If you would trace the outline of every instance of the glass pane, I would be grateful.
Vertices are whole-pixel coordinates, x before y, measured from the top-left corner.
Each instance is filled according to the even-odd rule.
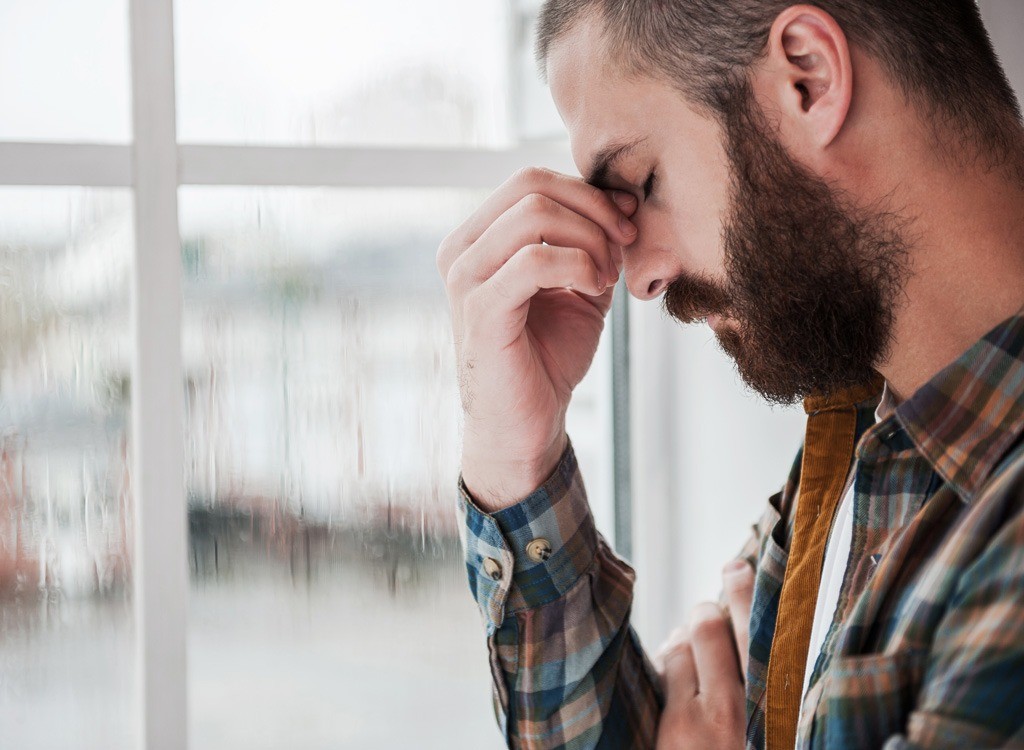
[[[517,138],[524,141],[539,140],[565,140],[567,135],[546,83],[541,79],[534,51],[534,44],[537,28],[537,13],[541,4],[540,0],[517,0],[514,7],[522,33],[518,35],[511,54],[512,72],[516,82],[514,89],[516,98],[511,108]]]
[[[483,197],[476,193],[455,191],[184,188],[180,192],[186,283],[184,345],[187,378],[187,449],[193,583],[189,612],[191,748],[497,748],[502,746],[492,715],[484,631],[466,584],[454,513],[459,450],[459,416],[448,309],[434,261],[437,244]],[[608,357],[577,392],[573,436],[588,472],[588,488],[597,502],[611,496],[604,476],[607,398],[600,393]]]
[[[426,4],[406,0],[176,0],[178,132],[182,141],[213,142],[495,146],[507,141],[509,44],[506,3],[495,0],[435,0]]]
[[[128,431],[131,351],[128,289],[132,242],[130,194],[126,191],[42,188],[32,189],[0,189],[0,593],[0,726],[4,746],[21,750],[82,747],[127,748],[135,745],[134,674],[134,637],[131,600],[132,511]]]
[[[0,140],[128,142],[131,138],[128,15],[127,0],[34,0],[30,2],[6,2],[0,2],[0,117]]]

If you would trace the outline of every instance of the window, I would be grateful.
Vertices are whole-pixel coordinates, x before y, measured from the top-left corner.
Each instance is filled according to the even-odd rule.
[[[509,59],[510,27],[506,3],[444,0],[418,6],[403,0],[373,2],[298,0],[286,4],[273,0],[177,0],[175,7],[179,138],[184,142],[499,147],[512,144],[509,113]]]
[[[13,747],[129,747],[135,732],[135,640],[132,619],[132,478],[129,444],[131,407],[128,391],[133,345],[129,332],[128,282],[133,240],[130,196],[126,190],[74,188],[7,188],[0,188],[0,422],[0,670],[0,719],[6,743]]]
[[[186,457],[190,528],[189,687],[192,748],[418,745],[425,725],[446,742],[484,746],[493,741],[487,684],[487,657],[477,616],[466,589],[453,510],[453,468],[458,464],[458,406],[446,300],[431,249],[483,196],[476,190],[184,187],[179,198],[185,264],[183,334],[186,391]]]
[[[4,2],[0,8],[0,100],[5,104],[0,110],[0,139],[8,141],[77,141],[127,143],[131,138],[127,0],[41,0],[37,2]]]
[[[0,378],[0,592],[5,598],[0,625],[0,718],[6,741],[19,747],[150,747],[496,747],[484,634],[465,580],[453,510],[460,438],[447,302],[433,260],[438,243],[510,172],[532,163],[573,171],[556,116],[533,72],[528,45],[533,8],[473,0],[445,0],[438,4],[173,0],[146,0],[78,0],[68,3],[7,4],[0,12],[0,92],[14,104],[0,118]],[[600,527],[614,536],[611,327],[590,373],[575,394],[569,425]]]

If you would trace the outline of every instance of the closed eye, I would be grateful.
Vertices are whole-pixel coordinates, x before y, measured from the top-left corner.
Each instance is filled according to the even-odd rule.
[[[643,196],[645,201],[649,198],[653,190],[655,179],[655,173],[652,171],[648,176],[642,187]]]

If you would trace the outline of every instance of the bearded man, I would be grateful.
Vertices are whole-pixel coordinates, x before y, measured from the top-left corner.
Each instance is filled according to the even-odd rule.
[[[537,50],[584,180],[535,169],[516,174],[443,242],[437,260],[450,297],[465,425],[459,497],[469,582],[486,622],[497,716],[510,748],[970,748],[1024,746],[1024,129],[1018,104],[992,48],[974,0],[821,0],[806,6],[779,0],[549,0],[541,10]],[[634,573],[596,533],[564,420],[571,393],[590,365],[620,271],[635,298],[663,298],[666,311],[683,323],[706,320],[750,387],[777,404],[802,400],[808,416],[805,439],[782,491],[771,497],[748,543],[724,569],[722,602],[703,604],[654,660],[648,659],[629,622]]]

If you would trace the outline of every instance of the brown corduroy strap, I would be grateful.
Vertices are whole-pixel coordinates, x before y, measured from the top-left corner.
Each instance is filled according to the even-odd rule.
[[[855,448],[857,404],[880,392],[884,381],[880,377],[869,384],[848,389],[828,397],[815,396],[805,399],[804,408],[808,414],[795,519],[769,660],[766,693],[766,750],[790,750],[794,748],[805,668],[826,543],[831,525],[844,488]]]

